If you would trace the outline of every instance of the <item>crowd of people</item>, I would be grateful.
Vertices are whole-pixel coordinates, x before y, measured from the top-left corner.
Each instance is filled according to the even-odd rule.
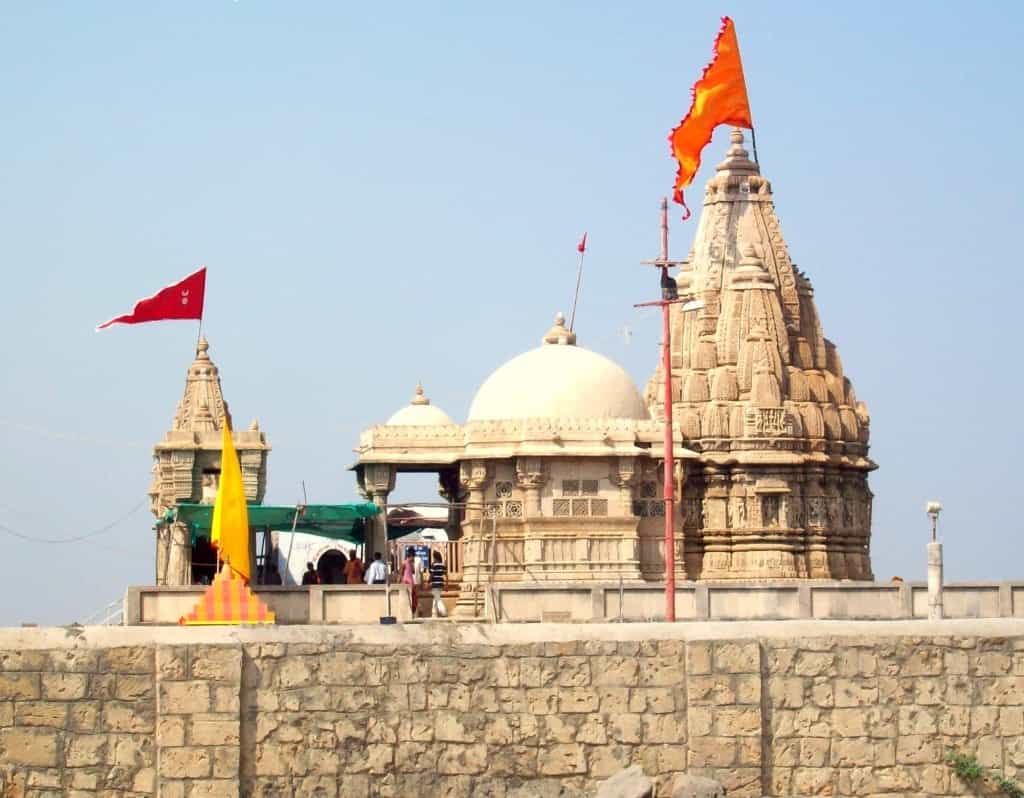
[[[302,586],[322,584],[357,584],[382,585],[388,582],[388,574],[398,571],[398,582],[408,585],[412,611],[414,615],[418,604],[418,591],[428,588],[432,595],[432,614],[436,617],[444,617],[447,613],[442,597],[447,575],[447,570],[440,552],[431,551],[429,568],[424,568],[422,559],[416,556],[416,549],[410,546],[405,549],[405,557],[398,569],[392,560],[390,569],[380,552],[375,552],[371,561],[365,566],[355,550],[350,551],[341,569],[335,569],[323,575],[308,561],[302,579]],[[279,574],[276,582],[263,582],[267,584],[281,584]],[[272,573],[277,573],[276,565],[271,565]]]

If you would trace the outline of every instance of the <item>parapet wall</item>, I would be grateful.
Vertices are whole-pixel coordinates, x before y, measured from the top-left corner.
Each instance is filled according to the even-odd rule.
[[[678,771],[710,775],[726,783],[730,796],[860,795],[946,796],[971,794],[941,761],[948,750],[965,751],[1012,776],[1024,765],[1024,620],[658,624],[421,625],[244,629],[119,628],[0,630],[0,795],[227,796],[504,796],[516,784],[548,782],[582,790],[632,763],[664,781]]]

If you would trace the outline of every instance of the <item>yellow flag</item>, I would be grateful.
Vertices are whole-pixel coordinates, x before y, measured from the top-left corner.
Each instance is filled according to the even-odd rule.
[[[250,563],[249,528],[245,493],[238,456],[234,447],[229,426],[225,418],[221,462],[221,470],[211,525],[211,542],[218,550],[220,559],[230,565],[233,574],[249,581],[251,576]]]

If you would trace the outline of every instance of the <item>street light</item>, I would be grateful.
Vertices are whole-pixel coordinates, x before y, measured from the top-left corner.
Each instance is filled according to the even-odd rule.
[[[937,524],[939,515],[943,509],[941,502],[933,500],[926,503],[926,512],[931,519],[932,529],[932,542],[937,542]]]
[[[665,581],[666,621],[674,622],[676,618],[675,607],[674,492],[674,474],[675,470],[671,378],[671,345],[670,305],[682,303],[681,312],[697,310],[704,306],[704,302],[690,297],[679,298],[677,283],[668,273],[668,268],[684,262],[668,260],[668,207],[667,198],[663,198],[661,204],[661,238],[659,259],[643,262],[660,268],[661,300],[637,304],[633,307],[661,306],[663,315],[662,360],[664,387],[664,470],[663,491],[665,508],[665,521],[664,538],[666,576]]]
[[[932,539],[927,548],[928,611],[929,620],[940,620],[944,617],[943,596],[943,561],[942,544],[937,541],[937,528],[938,518],[943,508],[940,502],[932,500],[926,504],[926,512],[931,519],[932,529]]]

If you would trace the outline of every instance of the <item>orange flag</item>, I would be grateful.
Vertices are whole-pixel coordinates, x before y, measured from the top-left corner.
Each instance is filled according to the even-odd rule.
[[[712,59],[697,82],[693,86],[691,107],[685,118],[669,135],[672,152],[679,165],[674,189],[674,201],[682,205],[686,211],[683,219],[689,218],[690,212],[685,203],[682,190],[691,183],[700,165],[701,152],[710,141],[715,127],[724,124],[753,129],[751,115],[736,33],[732,20],[723,16],[721,29],[715,41]]]

